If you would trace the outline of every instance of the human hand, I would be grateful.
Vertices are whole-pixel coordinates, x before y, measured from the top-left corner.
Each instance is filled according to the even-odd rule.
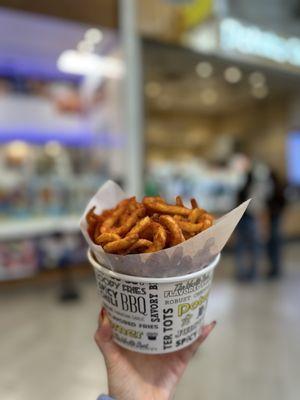
[[[171,399],[175,391],[176,385],[183,374],[190,360],[197,350],[200,344],[205,340],[216,325],[216,321],[204,326],[201,336],[191,345],[179,351],[160,355],[155,355],[143,354],[127,350],[114,343],[112,339],[112,329],[104,307],[99,314],[99,323],[98,328],[95,334],[95,340],[104,357],[107,368],[109,395],[118,400],[167,400]]]

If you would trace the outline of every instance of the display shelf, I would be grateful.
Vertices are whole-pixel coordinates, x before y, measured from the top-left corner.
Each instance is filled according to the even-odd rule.
[[[39,271],[35,274],[20,276],[8,277],[4,279],[0,279],[0,288],[5,290],[5,288],[9,289],[13,286],[19,287],[24,286],[28,286],[28,284],[37,284],[37,285],[50,283],[61,282],[62,278],[62,271],[57,268],[52,269],[47,269]],[[81,263],[72,265],[71,268],[72,277],[75,281],[82,278],[87,277],[93,277],[93,271],[90,265],[86,261]]]
[[[48,217],[24,219],[10,219],[12,220],[7,219],[0,221],[0,241],[15,240],[20,240],[28,238],[32,238],[37,236],[50,235],[54,233],[74,233],[79,232],[79,216],[59,216],[55,217]]]

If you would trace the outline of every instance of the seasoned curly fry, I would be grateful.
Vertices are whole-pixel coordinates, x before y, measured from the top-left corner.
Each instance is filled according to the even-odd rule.
[[[177,196],[176,199],[176,205],[179,206],[183,207],[184,206],[183,203],[181,196]]]
[[[196,200],[196,199],[193,198],[190,200],[192,208],[194,209],[199,208],[198,204]]]
[[[151,217],[152,221],[159,222],[159,220],[160,214],[158,213],[153,213]]]
[[[213,216],[208,213],[199,207],[196,199],[191,199],[191,209],[185,207],[180,196],[176,196],[176,205],[167,204],[161,197],[144,197],[142,203],[137,202],[135,197],[125,199],[118,203],[114,208],[103,211],[100,216],[95,213],[95,206],[86,213],[87,229],[88,233],[92,241],[97,244],[102,246],[106,252],[122,255],[130,254],[155,252],[166,248],[171,247],[191,238],[200,232],[210,227],[213,223]]]
[[[96,216],[98,217],[98,219],[96,223],[93,228],[93,237],[94,239],[98,237],[101,233],[101,228],[104,221],[106,219],[112,215],[113,210],[105,210],[100,216]]]
[[[166,215],[161,215],[159,219],[159,221],[170,233],[170,237],[169,244],[170,246],[174,246],[184,241],[185,239],[183,235],[182,231],[177,223],[172,216]]]
[[[96,215],[94,211],[95,211],[96,207],[94,205],[88,212],[86,216],[86,221],[88,225],[88,229],[87,230],[89,235],[92,240],[94,239],[94,233],[97,229],[97,227],[101,226],[103,221],[103,217],[101,216]]]
[[[194,208],[191,212],[189,216],[188,217],[189,221],[193,223],[197,223],[201,217],[202,217],[205,212],[203,209],[198,208]]]
[[[198,223],[192,223],[187,221],[181,220],[177,220],[178,225],[179,225],[182,230],[182,231],[190,233],[198,233],[204,230],[204,221],[202,221]]]
[[[151,226],[153,230],[153,244],[144,252],[146,253],[155,252],[153,251],[158,251],[164,248],[166,243],[167,238],[167,234],[165,228],[157,222],[153,222],[152,221]]]
[[[103,246],[108,243],[114,241],[121,239],[120,236],[114,233],[110,233],[106,232],[107,233],[104,233],[95,238],[95,243],[100,245]]]
[[[143,217],[145,214],[145,208],[141,205],[139,205],[137,209],[129,216],[127,220],[122,226],[113,228],[112,227],[111,231],[120,235],[121,236],[122,236],[128,233],[133,226],[138,222],[139,218]]]
[[[144,200],[149,201],[154,201],[162,203],[165,203],[165,200],[159,196],[145,196],[143,200],[144,202]]]
[[[203,223],[203,227],[202,231],[203,230],[207,229],[212,226],[212,221],[209,219],[205,219]]]
[[[153,230],[151,224],[148,226],[140,232],[139,237],[143,239],[145,239],[151,241],[153,240]],[[158,222],[156,221],[155,221],[151,216],[151,221]]]
[[[206,229],[211,226],[212,226],[214,220],[213,216],[207,213],[204,213],[202,217],[202,218],[204,221],[205,228],[203,229]]]
[[[88,225],[88,231],[91,238],[96,242],[96,238],[101,234],[100,231],[101,226],[103,222],[103,221],[99,222],[95,223],[97,224],[92,224]]]
[[[136,253],[143,252],[152,246],[153,242],[145,239],[138,239],[138,241],[133,244],[126,252],[128,254],[132,254]]]
[[[117,226],[121,226],[126,223],[126,222],[128,218],[132,213],[132,212],[138,208],[138,204],[135,197],[134,197],[132,198],[131,198],[125,211],[120,217],[118,222]]]
[[[165,204],[166,203],[161,203],[154,200],[148,198],[144,198],[143,200],[143,204],[145,205],[147,209],[153,212],[155,212],[163,214],[168,214],[175,215],[173,214],[188,216],[190,213],[192,211],[184,207]]]
[[[111,242],[107,243],[104,247],[104,250],[109,253],[115,253],[117,254],[122,252],[125,251],[136,242],[137,242],[138,238],[139,238],[137,234],[132,234],[134,235],[125,236],[127,237]]]
[[[129,231],[129,234],[138,234],[146,228],[151,224],[151,220],[147,215],[146,217],[138,221],[134,227]]]
[[[125,212],[126,208],[129,203],[131,199],[126,199],[122,201],[119,204],[108,218],[105,219],[100,229],[100,232],[103,233],[110,231],[110,230],[118,220],[123,213]]]
[[[86,216],[86,220],[88,224],[91,223],[95,223],[99,217],[100,216],[97,216],[94,212],[96,208],[95,206],[91,208],[88,212]]]
[[[184,232],[183,230],[183,234],[186,241],[187,240],[191,238],[196,235],[196,233]]]

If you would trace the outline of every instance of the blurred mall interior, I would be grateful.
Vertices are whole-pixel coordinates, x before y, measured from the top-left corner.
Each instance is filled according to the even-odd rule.
[[[212,400],[231,399],[295,400],[299,398],[300,328],[300,270],[300,2],[296,0],[237,0],[91,0],[70,2],[2,0],[0,4],[0,298],[1,306],[0,339],[0,398],[4,400],[96,399],[99,394],[107,392],[104,363],[93,341],[99,306],[92,270],[86,259],[87,245],[79,230],[79,219],[92,195],[108,178],[116,181],[131,195],[161,195],[171,202],[179,193],[186,202],[193,197],[218,218],[250,196],[254,199],[249,214],[231,238],[224,251],[211,294],[207,320],[218,319],[217,329],[192,362],[179,385],[175,398]],[[242,256],[253,269],[252,273],[241,277]],[[250,172],[252,185],[246,186]]]

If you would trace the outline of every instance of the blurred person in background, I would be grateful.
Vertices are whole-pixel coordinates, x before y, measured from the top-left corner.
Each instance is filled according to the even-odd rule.
[[[250,204],[243,217],[238,224],[236,231],[236,246],[235,250],[236,254],[236,271],[235,276],[238,281],[250,281],[255,279],[257,274],[259,253],[258,230],[258,223],[255,211],[255,205]],[[244,182],[241,186],[237,194],[237,203],[240,204],[250,198],[253,198],[254,174],[252,167],[248,167],[250,169],[246,172]]]
[[[267,278],[272,279],[280,277],[281,273],[281,251],[282,243],[280,229],[282,216],[286,203],[284,195],[285,186],[275,171],[271,169],[269,179],[269,184],[270,188],[266,204],[267,205],[266,210],[268,231],[267,246],[267,253],[269,261],[269,269],[267,274]]]

